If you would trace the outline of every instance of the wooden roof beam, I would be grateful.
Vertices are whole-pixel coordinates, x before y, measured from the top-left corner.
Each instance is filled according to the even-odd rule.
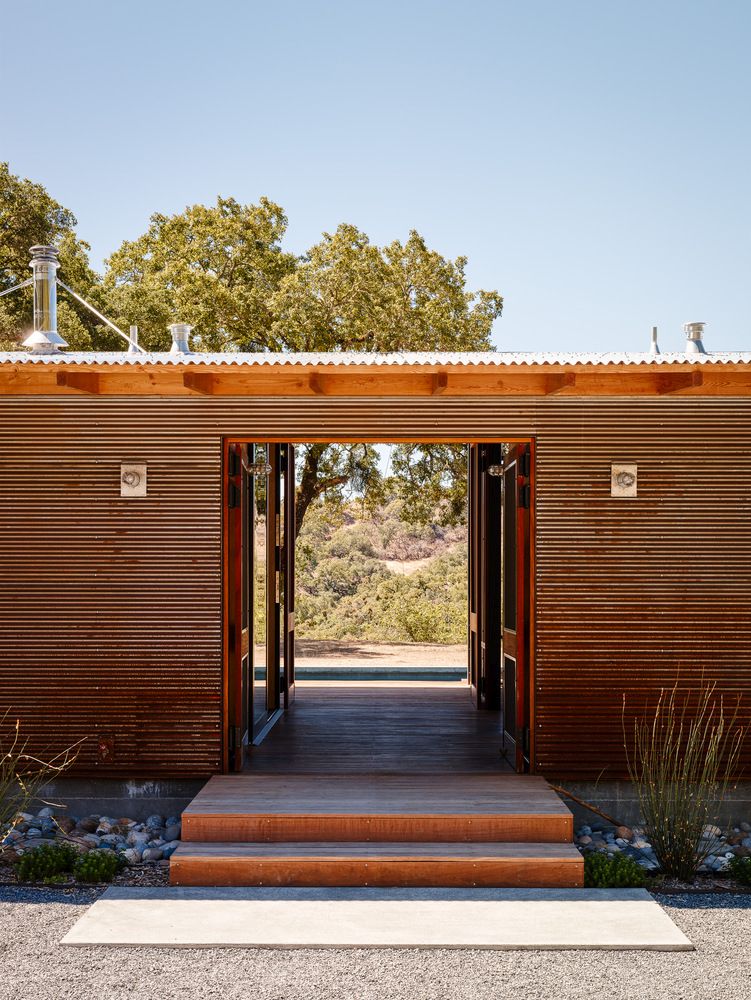
[[[431,394],[435,395],[443,393],[446,389],[448,385],[448,374],[444,372],[439,372],[432,375]]]
[[[668,394],[685,389],[703,386],[703,374],[697,370],[693,372],[661,372],[657,374],[655,380],[656,384],[655,386],[657,394],[662,395]]]
[[[88,394],[97,395],[101,393],[100,376],[98,372],[78,371],[64,371],[56,373],[56,386],[64,387]]]
[[[563,372],[565,373],[549,374],[544,377],[544,383],[545,387],[544,391],[546,395],[558,394],[576,386],[576,374],[572,372]]]
[[[185,372],[183,375],[183,383],[186,388],[193,392],[203,395],[213,395],[215,391],[214,377],[211,373],[199,372]]]

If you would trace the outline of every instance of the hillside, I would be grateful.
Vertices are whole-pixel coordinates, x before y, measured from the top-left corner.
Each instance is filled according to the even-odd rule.
[[[338,509],[326,504],[310,509],[297,539],[296,632],[298,639],[339,639],[402,642],[463,643],[466,639],[467,617],[467,566],[466,527],[412,526],[401,519],[399,502],[370,513],[354,502]]]

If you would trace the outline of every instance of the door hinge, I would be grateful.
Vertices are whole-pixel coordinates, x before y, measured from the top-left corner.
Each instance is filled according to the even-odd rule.
[[[228,475],[232,477],[240,475],[240,457],[238,451],[233,447],[229,449],[228,458]]]
[[[519,488],[519,506],[523,509],[529,509],[531,505],[531,487],[528,483]]]
[[[529,477],[531,469],[531,454],[529,450],[525,450],[519,457],[519,473],[526,478]]]
[[[230,509],[236,509],[240,507],[240,491],[236,483],[230,482],[228,492],[228,505]]]

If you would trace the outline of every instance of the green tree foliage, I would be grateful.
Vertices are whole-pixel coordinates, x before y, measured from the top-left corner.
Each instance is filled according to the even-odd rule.
[[[466,539],[462,531],[446,532],[439,524],[407,525],[400,502],[371,514],[360,505],[350,504],[345,507],[320,502],[313,505],[297,543],[298,564],[296,606],[297,633],[300,638],[460,643],[466,640],[467,586],[467,562]],[[393,570],[393,562],[425,559],[425,564],[407,576]]]
[[[190,323],[194,328],[195,349],[211,351],[279,350],[287,346],[272,333],[275,315],[274,296],[282,279],[294,271],[297,259],[280,247],[288,222],[281,207],[263,197],[257,205],[242,205],[233,198],[218,198],[215,206],[195,205],[176,215],[153,214],[147,232],[134,241],[126,241],[108,260],[104,283],[119,325],[137,323],[141,344],[152,350],[167,350],[171,344],[167,326],[174,322]]]
[[[313,246],[298,267],[283,279],[274,298],[275,319],[273,330],[276,342],[296,351],[378,351],[489,350],[492,324],[502,311],[502,297],[496,292],[467,292],[465,275],[466,257],[451,261],[428,248],[423,237],[413,230],[404,244],[397,240],[382,248],[371,243],[366,235],[353,226],[344,224]]]
[[[12,174],[8,163],[0,163],[0,292],[30,278],[30,246],[39,244],[55,246],[60,254],[60,277],[86,298],[96,289],[98,278],[89,265],[88,254],[90,247],[75,234],[76,217],[51,197],[42,185]],[[0,299],[0,350],[15,350],[32,328],[32,290],[28,288]],[[58,309],[58,330],[72,348],[86,349],[94,344],[97,333],[97,322],[91,313],[61,292]]]
[[[384,491],[399,497],[403,504],[403,515],[409,522],[426,524],[436,521],[443,525],[465,524],[467,512],[468,456],[466,445],[435,445],[399,445],[392,450],[390,463],[391,473],[384,485]]]

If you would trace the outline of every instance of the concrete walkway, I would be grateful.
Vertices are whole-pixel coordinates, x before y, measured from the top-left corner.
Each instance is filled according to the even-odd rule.
[[[316,889],[121,888],[111,886],[62,939],[64,945],[239,948],[425,948],[511,950],[630,950],[673,951],[692,950],[692,944],[645,890],[602,890],[486,889],[482,890]]]

